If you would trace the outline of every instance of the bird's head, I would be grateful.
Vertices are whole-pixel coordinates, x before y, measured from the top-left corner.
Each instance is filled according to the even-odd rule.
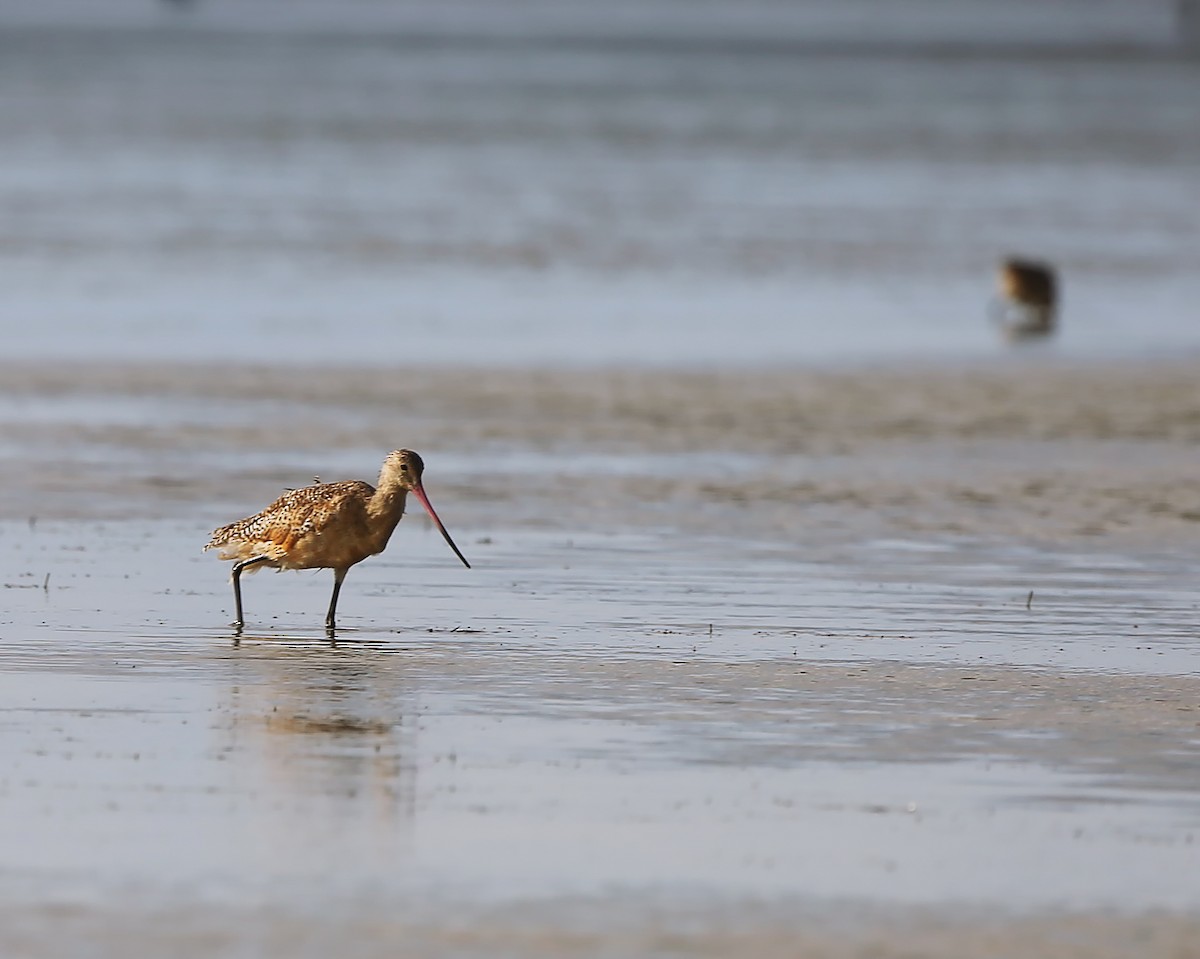
[[[406,449],[392,451],[387,457],[382,468],[383,477],[391,480],[408,490],[416,490],[421,488],[424,465],[422,458],[415,452]]]
[[[400,487],[413,493],[420,502],[450,547],[463,564],[469,568],[469,563],[458,548],[436,513],[423,488],[422,481],[424,466],[422,458],[414,451],[403,449],[394,451],[388,455],[381,470],[380,485],[390,482],[398,483]]]

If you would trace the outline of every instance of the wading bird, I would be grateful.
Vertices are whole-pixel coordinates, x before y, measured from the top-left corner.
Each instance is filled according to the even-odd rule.
[[[219,559],[236,560],[232,573],[236,612],[235,628],[240,631],[244,620],[239,576],[243,570],[256,571],[260,568],[293,569],[331,568],[334,572],[334,585],[326,619],[326,629],[333,632],[339,591],[350,567],[384,550],[404,512],[407,493],[412,492],[421,503],[448,544],[465,566],[471,567],[436,514],[422,487],[423,461],[413,450],[391,451],[382,465],[377,488],[357,480],[314,485],[289,491],[258,514],[215,530],[205,549],[219,549]]]
[[[1016,258],[1003,260],[997,275],[1000,299],[993,304],[993,317],[1010,339],[1016,340],[1048,336],[1055,330],[1058,302],[1058,285],[1054,269],[1046,263]]]

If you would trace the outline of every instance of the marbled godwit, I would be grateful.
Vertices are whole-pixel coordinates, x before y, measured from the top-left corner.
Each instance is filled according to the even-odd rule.
[[[281,569],[331,568],[334,572],[334,585],[326,619],[327,630],[334,631],[336,607],[342,582],[351,566],[384,550],[404,511],[408,491],[417,497],[455,554],[469,568],[469,564],[438,517],[422,487],[423,461],[413,450],[391,451],[382,465],[377,489],[362,481],[342,481],[290,490],[258,514],[215,530],[205,550],[217,548],[222,560],[236,560],[232,573],[236,612],[235,628],[241,629],[243,622],[240,576],[243,570],[255,571],[262,566]]]
[[[1055,330],[1058,294],[1055,272],[1048,264],[1016,258],[1009,258],[1002,263],[998,273],[998,283],[1001,301],[995,304],[994,316],[1008,337],[1013,340],[1047,336]]]

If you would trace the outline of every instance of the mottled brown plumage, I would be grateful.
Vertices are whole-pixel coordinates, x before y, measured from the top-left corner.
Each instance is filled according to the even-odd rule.
[[[351,566],[383,551],[404,512],[407,492],[415,494],[463,565],[469,565],[442,524],[422,488],[423,460],[411,450],[396,450],[388,455],[381,469],[378,488],[360,480],[329,483],[290,490],[258,514],[215,530],[205,549],[218,549],[221,560],[236,560],[233,570],[237,628],[243,625],[240,578],[243,569],[255,570],[262,566],[280,569],[332,568],[335,572],[335,583],[326,620],[327,629],[334,630],[337,599],[343,579]]]

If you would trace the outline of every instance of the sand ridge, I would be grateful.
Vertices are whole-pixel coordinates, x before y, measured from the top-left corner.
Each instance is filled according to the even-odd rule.
[[[542,525],[548,512],[569,528],[726,528],[769,538],[846,540],[883,534],[997,536],[1063,542],[1101,538],[1141,545],[1192,542],[1200,517],[1200,381],[1194,362],[1101,363],[1015,361],[960,368],[690,372],[665,370],[339,369],[84,364],[8,367],[0,381],[8,407],[0,432],[11,453],[1,469],[0,515],[171,515],[191,504],[264,502],[284,487],[371,474],[380,452],[403,444],[429,454],[432,481],[466,524]]]

